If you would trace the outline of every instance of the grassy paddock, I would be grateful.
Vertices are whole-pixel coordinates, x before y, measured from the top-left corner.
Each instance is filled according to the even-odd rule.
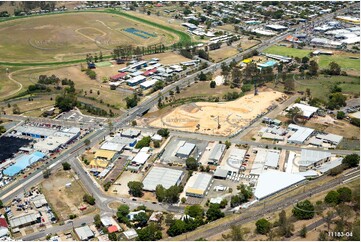
[[[349,57],[354,57],[359,56],[351,53],[350,53],[338,51],[333,51],[336,53],[333,55],[329,56],[323,55],[315,57],[314,58],[318,63],[321,69],[322,68],[328,68],[329,62],[330,64],[333,60],[334,61],[340,65],[342,69],[347,70],[351,69],[359,71],[360,69],[360,60],[358,59],[352,59]],[[314,50],[311,50],[291,48],[283,46],[277,46],[275,45],[268,48],[264,51],[265,53],[282,55],[285,56],[290,56],[297,57],[301,58],[305,56],[309,56],[309,53],[313,51]]]

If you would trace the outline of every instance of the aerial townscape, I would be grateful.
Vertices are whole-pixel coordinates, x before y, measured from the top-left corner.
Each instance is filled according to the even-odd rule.
[[[360,1],[249,1],[0,1],[0,241],[231,241],[360,241]]]

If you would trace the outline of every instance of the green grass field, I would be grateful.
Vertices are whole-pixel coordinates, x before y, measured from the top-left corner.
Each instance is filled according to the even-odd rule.
[[[360,95],[360,82],[358,77],[344,76],[335,76],[329,77],[319,76],[318,79],[302,80],[298,80],[295,84],[297,91],[304,91],[308,88],[310,88],[312,96],[327,101],[328,97],[330,93],[330,89],[334,84],[341,83],[338,85],[342,88],[342,92],[345,94]]]
[[[334,61],[340,65],[344,70],[352,70],[359,71],[360,69],[360,60],[358,59],[351,59],[350,56],[354,57],[358,55],[349,53],[337,51],[334,55],[330,56],[320,55],[322,56],[314,57],[314,58],[318,63],[321,69],[322,68],[327,68],[329,64],[333,61]],[[264,50],[264,53],[275,54],[286,56],[290,56],[297,57],[301,58],[305,56],[309,56],[309,53],[313,51],[309,50],[291,48],[283,46],[276,46],[274,45]]]

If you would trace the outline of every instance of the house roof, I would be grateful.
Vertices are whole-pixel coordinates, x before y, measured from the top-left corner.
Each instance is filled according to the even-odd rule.
[[[0,218],[0,227],[6,227],[7,229],[8,225],[8,224],[5,218]]]
[[[94,234],[93,232],[87,224],[86,226],[80,227],[79,228],[75,228],[75,232],[76,232],[80,239],[81,240],[87,240],[95,235]]]
[[[115,225],[111,225],[113,226],[108,227],[108,232],[111,233],[117,232],[119,230],[117,226]]]
[[[106,168],[108,166],[109,162],[107,160],[97,159],[98,160],[93,159],[90,163],[90,166],[99,167]]]
[[[151,154],[149,154],[145,152],[139,152],[132,160],[132,162],[134,162],[140,165],[142,165],[146,162],[150,155]]]
[[[111,79],[116,80],[124,77],[128,74],[124,72],[117,74],[111,77]]]

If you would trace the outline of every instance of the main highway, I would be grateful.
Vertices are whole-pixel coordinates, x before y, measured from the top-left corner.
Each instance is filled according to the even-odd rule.
[[[110,201],[116,201],[126,203],[135,206],[145,203],[147,207],[162,211],[166,210],[171,211],[181,211],[181,208],[176,207],[169,205],[164,205],[154,204],[144,201],[131,201],[128,199],[110,196],[103,193],[97,184],[83,168],[81,163],[76,158],[87,149],[82,141],[86,139],[90,140],[90,147],[101,141],[108,134],[109,130],[105,128],[96,129],[93,132],[64,151],[55,159],[49,161],[48,167],[51,171],[59,168],[62,162],[67,161],[71,163],[72,167],[82,182],[87,191],[95,197],[96,203],[102,214],[114,214],[114,210],[108,207]],[[225,60],[219,63],[215,63],[200,71],[198,71],[169,85],[157,93],[154,93],[146,98],[137,106],[129,110],[118,118],[112,119],[113,127],[117,129],[126,126],[138,116],[141,116],[151,108],[158,103],[158,97],[168,95],[169,91],[175,89],[178,85],[181,89],[194,83],[202,70],[204,73],[213,72],[220,68],[223,63],[229,65],[233,60],[238,61],[242,60],[244,56],[255,50],[261,52],[268,47],[277,43],[284,39],[291,32],[297,28],[297,26],[284,33],[274,37],[254,47]],[[14,198],[23,194],[24,190],[29,190],[30,188],[44,180],[42,170],[37,170],[27,177],[21,180],[21,184],[17,182],[4,187],[0,192],[0,198],[5,203],[9,202]],[[88,216],[73,220],[75,226],[82,221],[90,223],[92,219]],[[34,238],[28,236],[24,238],[30,240],[40,238],[45,235],[38,232]],[[240,144],[261,145],[262,143],[241,141],[237,140]],[[207,136],[195,134],[198,138],[202,137],[206,140],[210,139],[215,140],[215,136]],[[299,147],[295,147],[276,145],[272,145],[276,147],[299,150]],[[354,153],[351,151],[339,151],[333,150],[332,152],[339,154],[345,154]],[[18,120],[33,119],[28,117],[17,116],[17,118],[11,117]],[[186,132],[172,131],[172,133],[182,136]],[[332,19],[332,15],[325,15],[322,19]],[[50,229],[56,230],[56,228],[61,228],[61,226],[56,226]],[[46,122],[53,122],[48,118]],[[78,124],[71,124],[75,126],[81,126]],[[72,225],[66,224],[64,228]],[[222,139],[220,136],[216,139]]]

